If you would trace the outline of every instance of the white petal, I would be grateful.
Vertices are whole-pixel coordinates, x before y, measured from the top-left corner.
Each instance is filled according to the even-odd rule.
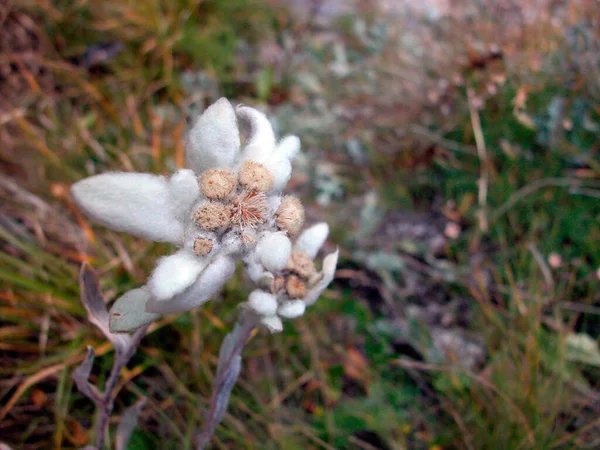
[[[266,292],[261,290],[254,290],[250,295],[248,299],[248,303],[251,308],[258,314],[264,316],[270,316],[275,314],[277,310],[277,300],[275,295]]]
[[[188,218],[192,206],[198,198],[200,194],[200,191],[196,176],[192,170],[188,169],[180,169],[172,175],[168,182],[170,195],[171,195],[173,212],[180,220],[184,221]]]
[[[237,114],[239,121],[249,127],[249,135],[242,154],[242,160],[252,160],[261,163],[266,162],[274,151],[275,145],[275,137],[272,126],[267,118],[264,114],[253,108],[245,106],[240,106],[235,109]]]
[[[200,274],[206,266],[206,261],[200,258],[185,248],[171,255],[160,259],[148,282],[149,287],[153,297],[157,300],[166,300],[182,292],[194,283]]]
[[[274,272],[284,269],[287,265],[288,260],[291,253],[291,242],[283,232],[267,232],[257,245],[256,252],[259,260],[264,267],[268,270]]]
[[[303,315],[306,309],[306,305],[303,300],[294,300],[285,303],[278,308],[277,313],[282,317],[291,319],[299,317]]]
[[[314,259],[325,241],[329,233],[329,228],[327,224],[323,222],[314,225],[306,229],[298,238],[294,246],[295,250],[304,252],[312,259]]]
[[[126,293],[115,302],[111,308],[109,314],[109,325],[111,332],[116,332],[120,333],[133,331],[158,319],[160,315],[152,313],[146,312],[146,304],[151,295],[146,286],[141,288],[134,289]]]
[[[273,175],[274,178],[274,182],[271,190],[277,192],[283,190],[287,184],[291,176],[292,169],[291,164],[289,160],[284,158],[276,158],[278,159],[273,159],[266,162],[265,165]]]
[[[235,272],[235,263],[230,257],[220,256],[211,262],[201,274],[194,284],[183,292],[170,299],[161,301],[153,298],[148,301],[146,308],[147,311],[163,314],[181,312],[190,310],[204,303],[219,292],[227,280],[231,278]]]
[[[339,249],[334,252],[326,256],[323,261],[322,278],[313,288],[311,288],[303,300],[307,306],[313,305],[329,284],[334,279],[339,253]]]
[[[287,159],[291,161],[296,157],[300,150],[301,146],[300,140],[297,136],[291,135],[287,136],[280,140],[275,153],[279,156]]]
[[[199,117],[188,135],[186,151],[186,166],[199,174],[208,169],[216,167],[225,169],[231,168],[239,152],[240,142],[239,132],[234,109],[227,99],[222,98],[208,107]]]
[[[244,258],[245,268],[247,274],[252,281],[256,284],[260,282],[263,277],[268,276],[271,272],[266,272],[265,269],[260,262],[259,262],[255,253],[253,253]]]
[[[277,333],[282,331],[283,329],[283,324],[281,320],[278,316],[274,315],[272,316],[268,316],[261,318],[261,324],[268,328],[271,333]]]
[[[72,197],[79,207],[89,216],[97,222],[115,230],[129,233],[156,241],[179,244],[183,238],[183,225],[176,217],[172,208],[172,200],[168,183],[163,177],[150,174],[110,172],[104,174],[90,177],[75,183],[71,188]]]

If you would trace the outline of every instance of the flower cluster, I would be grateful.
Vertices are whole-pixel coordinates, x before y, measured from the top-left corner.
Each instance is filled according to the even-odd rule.
[[[285,252],[287,262],[276,267],[269,267],[272,259],[280,257],[275,255],[276,249],[268,249],[258,248],[257,252],[249,255],[245,260],[248,274],[259,287],[251,293],[246,306],[260,316],[262,324],[269,328],[273,332],[280,332],[283,326],[281,318],[293,319],[303,315],[306,308],[315,302],[327,286],[333,279],[338,257],[338,250],[324,258],[322,272],[317,272],[313,261],[328,235],[329,231],[327,224],[320,223],[305,230],[295,242],[291,252]]]
[[[300,234],[304,221],[304,209],[298,198],[281,194],[291,174],[291,161],[300,149],[299,139],[292,135],[277,141],[267,117],[255,109],[244,106],[234,107],[225,99],[220,99],[204,111],[189,133],[186,145],[186,168],[179,170],[169,178],[150,174],[112,172],[87,178],[74,184],[71,190],[74,200],[89,217],[108,227],[157,241],[175,244],[179,249],[173,254],[160,259],[145,286],[130,291],[116,301],[110,311],[110,327],[113,332],[131,331],[157,319],[161,314],[186,311],[202,304],[214,296],[234,273],[236,260],[243,260],[249,276],[262,288],[252,293],[247,303],[269,329],[276,331],[282,328],[279,317],[296,317],[302,314],[306,305],[314,302],[333,277],[338,252],[325,259],[323,273],[317,274],[312,261],[328,234],[327,224],[319,224]],[[241,136],[244,132],[247,137],[242,145]]]

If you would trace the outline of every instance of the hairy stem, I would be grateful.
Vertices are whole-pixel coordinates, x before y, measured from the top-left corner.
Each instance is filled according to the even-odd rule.
[[[226,337],[221,345],[218,368],[209,409],[206,413],[205,422],[203,428],[197,435],[197,443],[196,450],[203,450],[210,441],[218,424],[220,423],[226,411],[229,401],[230,394],[237,380],[241,366],[241,354],[257,323],[256,318],[249,314],[242,314],[239,319],[234,328]]]
[[[104,448],[104,441],[109,420],[111,416],[114,404],[114,391],[119,379],[121,371],[127,364],[136,351],[147,330],[150,325],[146,325],[135,332],[130,342],[123,349],[117,348],[115,354],[115,359],[110,373],[105,383],[102,395],[101,402],[97,403],[98,413],[98,419],[96,429],[96,449],[101,450]]]

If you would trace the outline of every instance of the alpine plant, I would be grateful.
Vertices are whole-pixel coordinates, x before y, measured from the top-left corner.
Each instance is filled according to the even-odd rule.
[[[235,272],[236,261],[242,260],[248,276],[256,286],[242,306],[272,332],[282,331],[282,319],[302,316],[306,307],[314,303],[333,278],[339,251],[325,257],[321,272],[317,271],[314,260],[328,233],[328,224],[320,223],[302,231],[305,215],[302,203],[296,197],[281,195],[291,175],[291,162],[301,149],[297,136],[288,136],[277,142],[271,124],[264,114],[248,106],[233,107],[228,100],[221,98],[201,114],[188,134],[186,144],[186,166],[168,177],[144,173],[109,172],[84,179],[72,185],[71,194],[78,206],[93,220],[112,229],[147,238],[154,241],[174,244],[178,248],[173,254],[160,258],[145,285],[127,292],[114,303],[109,313],[109,324],[111,332],[129,332],[153,322],[163,314],[187,311],[206,302],[216,295]],[[246,136],[243,145],[241,135]]]

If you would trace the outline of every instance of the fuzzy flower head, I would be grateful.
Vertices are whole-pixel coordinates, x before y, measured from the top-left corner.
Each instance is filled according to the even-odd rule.
[[[260,322],[272,332],[280,332],[283,328],[282,319],[293,319],[303,315],[307,306],[313,305],[334,277],[338,256],[337,250],[324,258],[321,271],[317,271],[314,260],[319,250],[327,238],[329,230],[327,224],[321,223],[307,229],[299,236],[290,252],[286,252],[287,260],[283,262],[280,255],[270,251],[264,252],[259,248],[257,252],[249,256],[245,261],[248,274],[259,287],[251,293],[246,306],[260,317]]]
[[[169,242],[179,248],[174,254],[160,258],[146,285],[126,294],[114,303],[110,316],[111,330],[115,332],[131,331],[156,319],[161,314],[185,311],[200,305],[216,295],[234,272],[236,259],[255,257],[251,255],[271,253],[271,260],[263,267],[277,272],[285,267],[292,253],[291,239],[296,236],[304,221],[304,211],[298,199],[280,195],[291,175],[291,161],[299,151],[300,143],[296,136],[288,136],[277,143],[272,127],[265,115],[255,109],[244,106],[234,107],[223,97],[207,108],[199,117],[188,135],[186,143],[186,168],[179,170],[168,178],[152,174],[111,172],[86,178],[74,184],[71,191],[74,200],[91,219],[110,228],[161,242]],[[243,132],[247,137],[243,145],[240,136]]]

